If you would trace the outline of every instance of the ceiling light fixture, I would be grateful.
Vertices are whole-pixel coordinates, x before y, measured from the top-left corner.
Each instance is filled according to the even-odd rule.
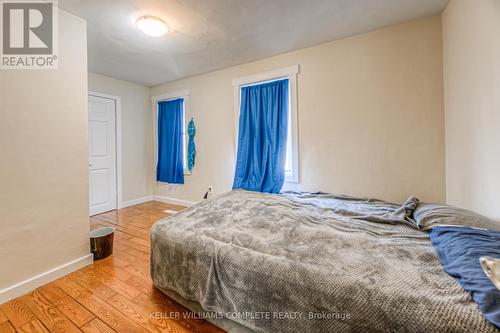
[[[167,24],[162,20],[156,17],[150,16],[143,16],[136,21],[136,25],[141,31],[147,35],[154,37],[159,37],[163,35],[168,32]]]

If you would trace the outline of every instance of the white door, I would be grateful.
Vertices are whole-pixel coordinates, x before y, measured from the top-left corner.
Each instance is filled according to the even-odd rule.
[[[90,215],[93,215],[116,209],[117,205],[116,174],[116,129],[115,100],[111,99],[94,96],[89,96],[89,191]]]

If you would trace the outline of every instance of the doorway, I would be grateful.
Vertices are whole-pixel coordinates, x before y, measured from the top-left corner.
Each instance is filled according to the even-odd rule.
[[[118,207],[118,187],[117,128],[118,110],[119,98],[95,93],[89,93],[88,100],[89,160],[89,210],[90,216],[117,209]]]

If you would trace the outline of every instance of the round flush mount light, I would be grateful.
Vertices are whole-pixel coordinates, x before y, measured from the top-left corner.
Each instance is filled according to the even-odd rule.
[[[168,32],[167,24],[162,20],[156,17],[152,16],[143,16],[136,21],[136,25],[141,31],[147,35],[154,37],[159,37],[163,35]]]

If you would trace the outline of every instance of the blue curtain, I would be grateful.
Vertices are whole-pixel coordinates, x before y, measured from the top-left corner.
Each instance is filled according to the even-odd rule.
[[[241,99],[238,142],[238,149],[236,167],[233,189],[239,188],[254,191],[273,193],[279,193],[284,183],[284,170],[286,153],[289,99],[289,79],[260,84],[241,88]]]
[[[182,135],[183,123],[183,99],[176,99],[174,100],[162,101],[158,103],[158,151],[157,174],[157,181],[175,184],[184,184],[183,149]]]

